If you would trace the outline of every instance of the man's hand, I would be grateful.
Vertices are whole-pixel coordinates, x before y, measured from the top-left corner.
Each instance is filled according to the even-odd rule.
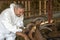
[[[25,34],[21,32],[16,32],[16,35],[21,36],[26,40],[29,40],[28,36]]]

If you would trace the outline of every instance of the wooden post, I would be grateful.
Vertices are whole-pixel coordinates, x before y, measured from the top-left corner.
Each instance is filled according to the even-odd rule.
[[[30,17],[31,16],[30,13],[30,1],[28,1],[28,12],[29,10],[28,16]]]
[[[52,0],[48,0],[48,20],[49,24],[52,18]]]
[[[20,3],[20,1],[17,2]]]
[[[44,0],[44,13],[46,16],[46,0]]]
[[[24,1],[22,1],[22,4],[24,4]]]
[[[26,13],[27,9],[27,1],[25,1],[25,17],[27,17],[27,11]]]
[[[39,15],[41,15],[41,0],[39,0]]]

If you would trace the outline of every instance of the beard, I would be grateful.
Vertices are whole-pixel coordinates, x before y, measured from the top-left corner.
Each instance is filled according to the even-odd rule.
[[[16,14],[16,16],[20,17],[20,16],[24,14]]]
[[[19,17],[22,15],[15,15]]]

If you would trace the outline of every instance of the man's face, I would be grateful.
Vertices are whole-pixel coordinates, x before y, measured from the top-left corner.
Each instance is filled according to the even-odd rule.
[[[22,8],[17,8],[19,9],[15,9],[15,12],[16,16],[20,17],[20,16],[24,14],[24,9]]]

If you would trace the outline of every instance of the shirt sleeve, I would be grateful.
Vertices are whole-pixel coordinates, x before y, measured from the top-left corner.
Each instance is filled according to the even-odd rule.
[[[24,27],[23,19],[24,19],[22,15],[21,18],[20,16],[16,24],[18,28],[19,27]]]
[[[7,13],[4,14],[4,20],[3,18],[2,22],[5,28],[6,27],[10,32],[17,33],[15,32],[20,31],[21,33],[22,29],[18,29],[17,30],[16,25],[12,25],[11,20],[11,18],[9,14]]]

